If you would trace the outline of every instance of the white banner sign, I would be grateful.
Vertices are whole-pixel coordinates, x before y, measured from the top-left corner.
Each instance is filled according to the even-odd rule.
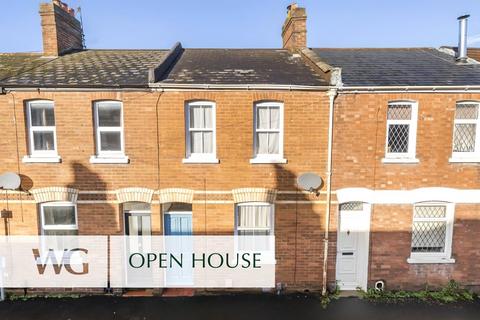
[[[275,286],[275,238],[270,236],[83,236],[2,236],[0,240],[0,283],[6,288],[29,288],[66,287],[70,288],[93,287],[107,288],[108,282],[112,288],[162,288],[166,287],[211,288],[270,288]]]

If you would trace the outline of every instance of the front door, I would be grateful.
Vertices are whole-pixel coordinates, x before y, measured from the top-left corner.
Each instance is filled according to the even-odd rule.
[[[193,239],[189,236],[192,236],[192,213],[187,211],[178,211],[174,210],[182,207],[173,205],[171,208],[173,210],[164,212],[164,225],[165,243],[166,251],[177,256],[183,253],[183,267],[179,267],[178,265],[174,265],[166,270],[166,283],[168,287],[187,287],[193,285],[193,270],[191,267],[192,262],[191,258],[193,250]]]
[[[337,283],[341,290],[355,290],[359,288],[366,290],[368,277],[368,260],[369,240],[370,218],[370,205],[362,202],[348,202],[340,205],[338,234],[337,245],[337,254],[336,277]]]
[[[126,237],[125,240],[126,254],[136,252],[147,253],[151,251],[151,213],[150,204],[135,202],[128,202],[123,205],[124,217],[125,224],[124,228]],[[141,269],[127,268],[127,272],[126,276],[127,284],[130,279],[133,283],[142,281],[143,283],[152,282],[152,274]]]

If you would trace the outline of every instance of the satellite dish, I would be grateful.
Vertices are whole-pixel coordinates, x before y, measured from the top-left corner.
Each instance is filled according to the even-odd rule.
[[[21,180],[19,176],[15,173],[11,172],[8,172],[1,175],[0,176],[0,189],[14,190],[18,189],[21,183]]]
[[[323,182],[322,178],[316,174],[314,173],[303,173],[297,178],[297,182],[298,186],[307,191],[313,192],[322,186]]]

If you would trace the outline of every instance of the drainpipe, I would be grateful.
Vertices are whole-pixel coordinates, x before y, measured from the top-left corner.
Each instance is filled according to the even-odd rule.
[[[4,257],[1,257],[0,255],[0,302],[5,300],[5,291],[3,287],[3,278],[4,262]]]
[[[334,102],[337,95],[337,89],[331,89],[326,93],[329,98],[329,117],[328,140],[328,152],[327,159],[326,182],[326,202],[325,225],[325,232],[323,240],[324,246],[323,272],[322,281],[322,295],[326,295],[327,291],[327,276],[328,260],[329,238],[329,224],[330,216],[331,194],[331,181],[332,171],[333,137],[333,130],[334,108]]]

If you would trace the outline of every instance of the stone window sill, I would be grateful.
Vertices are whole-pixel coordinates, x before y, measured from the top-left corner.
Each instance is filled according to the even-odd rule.
[[[410,264],[451,264],[455,263],[455,259],[451,258],[419,258],[417,257],[413,258],[411,257],[407,259],[407,262]]]
[[[449,163],[480,163],[480,157],[452,157],[449,159]]]
[[[24,156],[22,160],[23,163],[60,163],[61,161],[61,157],[57,155],[58,156]]]

